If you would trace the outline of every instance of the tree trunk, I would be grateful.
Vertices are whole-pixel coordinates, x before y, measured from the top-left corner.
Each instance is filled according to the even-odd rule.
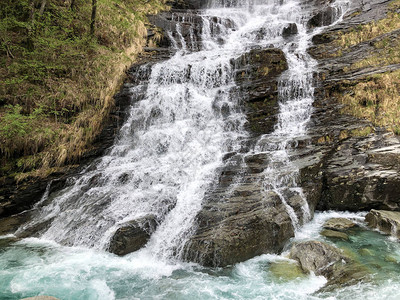
[[[97,8],[97,0],[92,0],[92,12],[91,16],[90,31],[91,35],[94,35],[95,31],[96,14]]]
[[[75,9],[75,0],[71,0],[70,9],[73,10]]]
[[[42,0],[40,9],[39,14],[41,16],[43,15],[44,11],[47,1],[48,0]]]

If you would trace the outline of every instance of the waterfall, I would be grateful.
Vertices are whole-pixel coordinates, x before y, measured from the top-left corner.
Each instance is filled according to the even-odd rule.
[[[131,89],[136,98],[131,107],[129,116],[114,145],[105,156],[89,166],[63,190],[49,197],[36,213],[34,219],[19,230],[21,232],[45,222],[50,223],[40,236],[67,245],[106,249],[113,233],[125,222],[152,215],[158,225],[145,249],[152,254],[164,258],[179,257],[185,243],[193,232],[193,224],[196,214],[201,210],[204,194],[217,177],[217,170],[222,167],[224,153],[241,150],[241,142],[249,137],[244,128],[246,117],[240,106],[241,99],[229,92],[235,86],[232,60],[255,47],[268,47],[272,44],[283,50],[288,60],[289,68],[279,80],[280,110],[275,130],[271,133],[260,137],[251,153],[269,153],[272,161],[263,174],[265,191],[275,191],[287,209],[295,228],[299,228],[301,222],[287,199],[288,192],[301,196],[303,220],[309,220],[311,216],[306,199],[296,181],[298,170],[290,161],[290,148],[293,140],[307,134],[306,126],[312,112],[313,90],[313,74],[316,64],[306,52],[312,34],[306,27],[307,11],[303,11],[298,0],[275,1],[271,0],[216,0],[210,2],[210,7],[200,13],[202,22],[200,41],[196,40],[191,27],[189,44],[183,36],[181,25],[186,19],[174,18],[177,23],[174,33],[167,33],[176,52],[171,58],[165,61],[143,66],[138,77],[139,83]],[[282,36],[283,28],[294,23],[298,27],[298,34],[288,38]],[[263,33],[262,39],[257,34],[261,29]]]

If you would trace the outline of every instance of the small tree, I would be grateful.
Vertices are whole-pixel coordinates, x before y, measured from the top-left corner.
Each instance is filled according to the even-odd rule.
[[[97,8],[97,0],[92,0],[92,12],[91,16],[90,31],[91,35],[94,35],[95,31],[96,14]]]

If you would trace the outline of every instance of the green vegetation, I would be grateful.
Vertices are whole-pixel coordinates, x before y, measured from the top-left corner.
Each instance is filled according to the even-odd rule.
[[[0,6],[0,177],[16,171],[21,179],[28,174],[37,176],[44,175],[55,168],[74,163],[90,148],[91,143],[99,133],[113,105],[112,97],[121,83],[125,68],[132,63],[146,41],[146,15],[155,13],[165,8],[165,0],[99,0],[95,1],[77,0],[2,0]],[[93,4],[98,7],[93,24]]]

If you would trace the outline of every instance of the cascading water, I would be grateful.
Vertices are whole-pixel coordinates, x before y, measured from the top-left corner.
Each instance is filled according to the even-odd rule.
[[[196,215],[201,209],[204,195],[218,176],[218,170],[224,166],[223,154],[236,152],[241,155],[264,154],[269,157],[269,164],[261,175],[265,192],[275,192],[285,206],[297,231],[296,239],[320,238],[318,232],[325,220],[333,216],[351,217],[361,224],[362,214],[318,213],[312,222],[300,228],[301,224],[310,219],[310,214],[304,194],[296,181],[298,170],[290,158],[297,140],[306,137],[308,122],[312,111],[313,91],[313,75],[316,65],[306,51],[314,31],[305,28],[310,12],[296,0],[216,0],[210,2],[210,8],[200,12],[201,29],[198,35],[194,28],[189,28],[189,41],[183,34],[183,25],[192,16],[172,18],[177,24],[169,34],[176,53],[167,61],[142,66],[135,76],[141,80],[132,90],[135,100],[117,141],[107,154],[72,180],[67,188],[53,195],[48,195],[49,188],[37,207],[33,220],[18,231],[16,235],[33,228],[44,228],[39,239],[25,239],[0,251],[0,298],[17,299],[42,293],[55,295],[62,299],[310,299],[330,298],[349,299],[354,292],[342,288],[343,296],[332,293],[311,295],[327,282],[324,278],[310,275],[287,281],[275,277],[269,269],[272,263],[289,262],[284,256],[264,255],[224,269],[211,269],[179,261],[184,245],[193,232],[193,225]],[[244,127],[246,118],[240,107],[241,98],[230,92],[235,86],[233,60],[255,47],[268,47],[272,44],[284,51],[289,69],[279,79],[279,109],[278,120],[273,132],[259,137],[254,146],[243,153],[243,142],[250,138]],[[114,232],[124,223],[144,217],[154,219],[158,225],[146,246],[140,251],[121,257],[104,252]],[[383,279],[379,286],[361,285],[357,287],[367,296],[376,288],[375,299],[387,299],[398,286]],[[400,258],[400,248],[396,242],[374,236],[376,247]],[[366,237],[369,244],[373,231],[355,237],[348,247],[362,246]],[[300,213],[295,211],[288,198],[291,193],[300,196],[302,209]],[[282,36],[282,31],[290,24],[296,24],[298,33],[287,38]],[[332,4],[341,15],[346,7],[346,2],[338,1]],[[392,277],[400,279],[398,270],[388,268]]]

